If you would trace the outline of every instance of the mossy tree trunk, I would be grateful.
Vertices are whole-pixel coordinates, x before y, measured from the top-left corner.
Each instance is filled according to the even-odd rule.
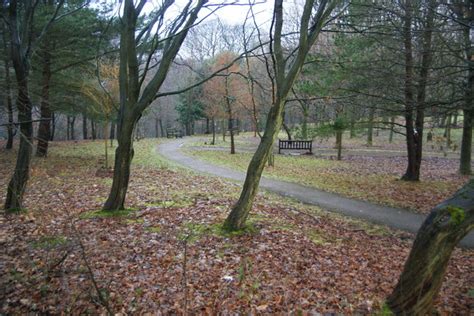
[[[393,313],[400,315],[431,315],[434,301],[441,287],[449,260],[455,247],[474,227],[474,180],[472,180],[467,184],[452,197],[435,207],[426,219],[419,230],[403,271],[394,290],[387,300],[387,304]]]
[[[244,227],[257,192],[262,173],[282,125],[284,109],[287,97],[297,77],[300,72],[309,49],[315,42],[325,22],[336,5],[338,1],[328,1],[324,0],[320,2],[314,19],[311,18],[315,0],[306,0],[300,22],[300,33],[298,49],[295,53],[295,58],[291,60],[291,65],[287,64],[288,60],[284,56],[282,44],[283,16],[283,0],[276,0],[274,5],[273,20],[273,40],[271,44],[272,60],[272,65],[267,65],[267,69],[274,69],[273,82],[273,95],[272,106],[268,114],[265,130],[260,143],[248,166],[245,182],[239,199],[225,221],[224,227],[229,230],[238,230]]]

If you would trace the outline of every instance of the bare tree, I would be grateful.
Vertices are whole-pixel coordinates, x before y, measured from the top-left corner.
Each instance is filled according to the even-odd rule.
[[[273,91],[272,106],[268,114],[266,127],[261,141],[248,167],[243,189],[238,201],[225,221],[224,226],[230,230],[241,230],[244,226],[258,189],[260,179],[265,165],[271,152],[274,143],[282,125],[284,108],[286,100],[297,77],[300,72],[310,48],[316,41],[323,27],[329,18],[338,1],[323,0],[316,5],[314,0],[305,1],[303,12],[300,19],[299,37],[298,45],[290,56],[285,56],[284,49],[282,44],[284,19],[282,0],[275,0],[271,30],[270,57],[267,65],[268,73],[272,80]],[[317,12],[312,16],[313,9]]]
[[[123,209],[130,176],[130,167],[133,156],[133,143],[132,136],[136,125],[145,109],[152,103],[166,78],[169,69],[190,29],[198,20],[198,14],[205,4],[207,0],[200,0],[193,6],[194,2],[188,2],[181,10],[179,15],[171,21],[166,21],[168,12],[175,2],[171,0],[165,0],[159,8],[153,12],[143,28],[139,29],[137,24],[141,13],[147,1],[141,0],[135,5],[133,0],[124,0],[123,5],[123,13],[120,20],[120,106],[118,117],[118,127],[117,136],[118,146],[116,150],[113,181],[110,193],[104,206],[104,210],[116,210]],[[144,84],[145,79],[149,71],[156,67],[156,71],[148,82]],[[158,49],[160,52],[160,59],[156,61]],[[144,50],[140,47],[146,45],[149,49]]]

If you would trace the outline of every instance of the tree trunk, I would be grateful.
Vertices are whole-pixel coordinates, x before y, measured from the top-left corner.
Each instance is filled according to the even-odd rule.
[[[467,184],[452,197],[435,207],[426,219],[418,232],[410,254],[405,264],[404,269],[394,290],[387,300],[387,305],[395,315],[427,315],[432,314],[433,302],[441,287],[446,271],[447,266],[453,250],[460,240],[474,228],[474,179]]]
[[[389,139],[389,143],[392,143],[393,141],[394,130],[395,116],[392,116],[390,120],[391,124],[390,123]]]
[[[233,119],[231,118],[229,118],[229,122],[228,122],[230,137],[231,143],[230,154],[235,154],[235,145],[234,134]],[[230,115],[232,115],[231,112]]]
[[[302,115],[303,113],[302,128],[302,136],[303,140],[307,140],[308,138],[308,114],[309,116],[308,110],[307,108],[303,108]]]
[[[76,117],[74,116],[72,116],[70,120],[70,134],[71,140],[75,140],[75,121]]]
[[[285,103],[281,101],[273,106],[269,112],[264,134],[258,147],[249,164],[243,188],[239,199],[224,223],[224,227],[229,230],[238,230],[245,227],[245,223],[251,208],[258,189],[260,179],[264,168],[272,149],[281,127],[283,118],[282,111]]]
[[[109,136],[110,142],[110,147],[113,147],[113,141],[115,138],[116,124],[113,122],[111,122],[110,125],[110,132]]]
[[[337,160],[341,160],[342,158],[342,139],[343,131],[341,130],[337,130],[336,133],[336,138],[337,156]]]
[[[159,119],[155,117],[155,138],[159,138]]]
[[[449,114],[446,121],[444,136],[446,139],[446,148],[450,148],[451,146],[451,122],[452,116],[453,115]]]
[[[205,134],[210,134],[210,119],[206,117],[206,125]]]
[[[47,156],[49,140],[51,136],[51,120],[52,112],[50,106],[49,94],[51,78],[51,56],[49,50],[49,45],[47,40],[45,40],[42,53],[43,55],[43,71],[42,75],[43,79],[42,86],[41,107],[40,110],[41,120],[39,124],[38,135],[38,140],[36,154],[37,157],[45,157]]]
[[[411,0],[407,0],[406,5],[406,11],[404,25],[405,58],[406,66],[405,89],[405,103],[406,111],[405,115],[408,159],[408,164],[407,169],[401,180],[414,181],[419,181],[422,156],[423,133],[424,121],[424,113],[426,94],[426,89],[430,67],[432,62],[432,34],[434,26],[434,19],[436,7],[436,0],[430,0],[427,9],[425,30],[423,30],[422,43],[423,50],[421,58],[421,63],[417,93],[416,104],[413,93],[414,87],[413,73],[412,38],[411,30],[412,20],[412,5]],[[416,118],[414,121],[413,116],[416,107]]]
[[[106,202],[103,208],[105,210],[119,210],[124,209],[124,205],[129,182],[131,161],[132,161],[134,153],[133,144],[133,137],[134,125],[137,120],[130,117],[125,117],[119,124],[117,132],[117,136],[118,146],[115,152],[115,159],[113,181],[110,193]]]
[[[17,75],[18,95],[17,103],[18,115],[18,120],[20,123],[20,131],[21,133],[19,149],[14,172],[8,186],[5,206],[5,210],[10,211],[18,211],[22,209],[22,205],[23,197],[28,179],[29,179],[29,172],[32,149],[32,139],[33,128],[31,120],[32,120],[32,106],[29,96],[27,80],[22,74]]]
[[[8,118],[8,124],[6,125],[7,129],[7,138],[6,149],[13,149],[13,144],[14,133],[13,131],[14,127],[13,122],[13,107],[11,91],[10,65],[10,61],[9,57],[7,53],[5,53],[4,59],[5,75],[5,96],[6,110]],[[4,48],[6,52],[8,48],[7,43],[7,32],[3,29],[3,34]]]
[[[373,124],[375,113],[375,107],[371,107],[369,111],[368,123],[367,128],[367,146],[369,146],[369,147],[373,145]]]
[[[82,123],[83,138],[84,140],[88,139],[88,133],[87,122],[87,118],[85,114],[82,114],[82,121],[83,125]]]
[[[226,140],[226,133],[225,120],[222,120],[221,123],[222,132],[223,142],[227,141]]]
[[[470,175],[472,173],[471,166],[472,139],[473,129],[473,124],[474,110],[463,110],[464,115],[463,130],[462,136],[461,147],[460,167],[459,170],[460,174],[466,175]]]
[[[212,119],[212,141],[211,145],[215,145],[216,137],[215,122],[214,116]]]
[[[53,141],[54,139],[56,128],[56,116],[54,112],[52,112],[51,121],[52,124],[51,127],[50,141]]]
[[[96,126],[94,119],[93,121],[92,119],[90,123],[91,127],[91,136],[93,140],[96,140],[97,139]]]
[[[350,139],[354,138],[356,136],[355,133],[355,119],[354,114],[351,115],[350,124]]]

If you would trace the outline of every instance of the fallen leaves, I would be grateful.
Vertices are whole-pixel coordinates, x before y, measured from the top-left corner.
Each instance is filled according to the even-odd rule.
[[[184,171],[156,168],[152,161],[149,166],[134,166],[127,203],[134,211],[111,217],[82,215],[97,214],[109,190],[108,180],[94,177],[97,168],[91,147],[101,144],[85,143],[80,155],[66,164],[61,161],[70,154],[78,153],[61,144],[61,157],[51,153],[47,161],[38,161],[38,176],[33,176],[26,195],[27,214],[0,216],[0,281],[1,313],[10,314],[44,313],[55,314],[104,314],[104,307],[92,283],[92,277],[115,313],[122,314],[141,314],[158,312],[164,314],[222,314],[322,313],[367,314],[378,310],[396,282],[410,248],[412,236],[337,216],[263,192],[258,196],[250,221],[254,229],[243,234],[228,237],[218,230],[239,192],[239,186],[219,179],[194,175]],[[458,249],[454,253],[436,307],[441,314],[469,314],[473,301],[469,293],[473,285],[474,251]],[[183,233],[195,236],[187,244],[186,274],[187,278],[186,295],[183,281],[184,263]],[[82,258],[78,240],[84,245],[87,260],[93,273],[91,277]],[[8,175],[7,168],[0,170],[0,188],[5,188]],[[7,167],[13,165],[13,157],[1,152]],[[150,140],[137,144],[139,154],[141,146],[155,146]]]

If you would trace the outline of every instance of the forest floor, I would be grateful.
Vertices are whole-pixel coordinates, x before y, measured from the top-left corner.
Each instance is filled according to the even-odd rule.
[[[136,145],[126,211],[114,214],[98,211],[105,200],[111,185],[110,173],[97,171],[102,163],[103,142],[74,142],[53,143],[48,159],[34,159],[25,199],[26,214],[2,214],[0,220],[0,314],[46,313],[91,314],[102,313],[108,309],[114,313],[131,313],[160,312],[164,314],[205,313],[269,313],[288,312],[375,313],[395,285],[411,246],[413,235],[341,216],[265,192],[259,193],[247,230],[231,235],[219,228],[239,194],[239,184],[192,173],[163,160],[154,152],[157,140],[141,140]],[[455,249],[435,308],[442,314],[469,314],[474,303],[474,250]],[[0,191],[4,193],[14,164],[15,154],[0,149]],[[0,204],[5,201],[2,193]]]
[[[421,181],[417,182],[399,181],[406,168],[407,162],[405,144],[397,138],[392,144],[388,142],[386,135],[375,139],[373,146],[367,147],[360,138],[344,140],[343,159],[339,161],[335,160],[336,152],[334,148],[334,138],[314,141],[313,149],[314,155],[293,155],[288,150],[282,155],[275,154],[275,166],[265,168],[264,177],[296,183],[325,191],[339,194],[343,196],[427,214],[436,205],[450,196],[469,180],[469,176],[462,176],[458,174],[459,162],[459,151],[452,151],[447,152],[439,150],[439,144],[430,143],[424,153],[421,170]],[[216,146],[209,145],[209,137],[201,137],[185,143],[187,153],[199,159],[218,165],[245,172],[249,162],[258,144],[259,139],[249,134],[243,134],[236,137],[236,155],[229,155],[230,142],[228,137],[225,143],[220,138]]]

